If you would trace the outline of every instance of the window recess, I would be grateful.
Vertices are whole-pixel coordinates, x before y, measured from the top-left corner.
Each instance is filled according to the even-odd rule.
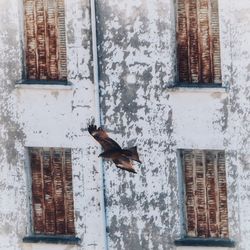
[[[177,54],[178,76],[178,85],[188,86],[189,84],[194,85],[194,84],[199,85],[221,84],[221,72],[220,49],[219,26],[218,0],[177,0],[177,23],[176,27],[177,31]]]
[[[181,150],[182,165],[184,174],[185,192],[185,203],[186,207],[185,211],[186,223],[186,237],[211,238],[223,238],[225,239],[229,237],[228,228],[227,190],[225,164],[225,155],[224,151],[210,150]]]
[[[70,149],[56,148],[29,148],[30,164],[31,169],[32,187],[33,224],[33,233],[36,235],[75,235],[74,216],[73,191],[72,184],[72,172],[71,151]]]
[[[40,80],[42,84],[46,84],[46,81],[51,81],[58,84],[58,81],[66,82],[67,78],[66,51],[65,19],[64,0],[24,0],[24,19],[25,41],[25,60],[26,64],[25,71],[25,79],[24,83],[30,84],[34,80]]]

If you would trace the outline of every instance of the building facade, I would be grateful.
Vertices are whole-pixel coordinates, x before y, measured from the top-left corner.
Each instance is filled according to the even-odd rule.
[[[0,9],[0,164],[1,171],[0,180],[0,250],[68,249],[95,250],[109,249],[116,250],[160,250],[211,249],[211,244],[220,249],[250,250],[250,238],[249,187],[250,165],[249,142],[250,86],[250,2],[246,0],[233,1],[181,0],[98,0],[94,1],[86,0],[0,0]],[[124,147],[137,146],[143,164],[136,165],[137,175],[117,169],[113,163],[98,158],[101,149],[87,131],[88,124],[99,124],[108,131],[109,135]]]

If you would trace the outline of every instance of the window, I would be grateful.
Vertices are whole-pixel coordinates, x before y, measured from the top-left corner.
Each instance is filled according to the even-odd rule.
[[[25,24],[25,38],[26,46],[25,50],[26,56],[26,78],[29,80],[60,80],[65,81],[67,77],[66,56],[65,18],[64,0],[24,0]]]
[[[178,80],[180,84],[183,83],[199,83],[208,84],[221,83],[221,78],[219,30],[218,0],[177,0],[177,58],[178,69],[179,75]]]
[[[207,238],[211,237],[220,238],[228,238],[228,223],[227,200],[226,175],[225,168],[225,156],[224,151],[208,150],[182,150],[181,155],[183,167],[185,184],[186,214],[186,224],[187,236],[192,237],[200,237]]]
[[[74,220],[73,191],[72,188],[72,174],[71,151],[70,149],[49,148],[30,148],[29,150],[32,182],[32,193],[33,215],[33,229],[35,234],[48,235],[75,235]]]

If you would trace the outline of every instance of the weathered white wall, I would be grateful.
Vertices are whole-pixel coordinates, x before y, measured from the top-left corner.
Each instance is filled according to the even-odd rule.
[[[224,89],[202,89],[186,88],[169,89],[175,82],[176,67],[174,58],[176,53],[174,5],[175,1],[169,0],[165,1],[157,0],[131,1],[102,0],[97,1],[99,54],[102,116],[104,126],[112,132],[115,139],[127,146],[137,145],[144,163],[137,168],[139,173],[136,177],[116,170],[113,165],[106,163],[107,170],[105,175],[108,223],[109,227],[108,240],[109,249],[176,249],[172,241],[185,235],[182,225],[182,206],[179,195],[182,186],[178,171],[178,149],[183,148],[206,149],[218,149],[225,150],[227,155],[228,193],[230,237],[238,242],[237,249],[248,249],[249,242],[247,234],[250,224],[245,224],[239,221],[249,199],[244,195],[245,203],[243,208],[237,205],[242,194],[237,193],[239,182],[236,168],[246,168],[237,161],[239,138],[237,133],[241,133],[244,139],[246,134],[242,127],[243,124],[238,122],[238,113],[248,116],[239,110],[240,106],[247,108],[247,99],[244,104],[238,98],[238,104],[233,111],[231,107],[234,103],[235,96],[241,87],[232,86],[234,81],[240,80],[243,86],[242,95],[246,95],[245,82],[242,78],[234,79],[235,73],[233,56],[238,50],[234,43],[244,47],[248,44],[249,34],[247,30],[248,25],[239,25],[240,20],[235,21],[235,17],[242,14],[236,12],[233,5],[237,5],[240,12],[244,12],[244,16],[240,18],[246,23],[250,21],[247,10],[250,2],[241,0],[238,2],[219,0],[221,37],[221,58]],[[239,72],[246,69],[249,58],[245,49],[240,56],[247,57],[245,61],[239,59]],[[243,171],[242,177],[247,183],[248,178]],[[241,32],[245,32],[242,42]],[[241,140],[240,144],[244,147],[245,143]]]
[[[44,249],[105,249],[105,222],[103,200],[102,173],[97,156],[99,150],[97,145],[87,132],[87,125],[98,118],[98,112],[95,101],[95,91],[92,72],[91,29],[89,0],[66,0],[67,57],[68,61],[68,80],[73,84],[69,87],[59,86],[15,86],[15,82],[21,79],[22,69],[23,30],[22,23],[22,1],[16,0],[4,1],[0,2],[1,31],[0,48],[1,61],[0,66],[0,103],[1,107],[0,116],[1,131],[0,136],[1,167],[0,186],[1,191],[0,202],[0,249],[6,250],[23,249],[27,250]],[[73,169],[73,183],[75,207],[75,221],[77,236],[82,240],[80,246],[37,244],[22,243],[22,238],[31,234],[31,210],[29,202],[30,194],[30,183],[28,167],[26,163],[25,155],[27,147],[72,147]]]
[[[59,245],[53,244],[43,244],[33,243],[31,244],[23,244],[21,247],[21,249],[28,250],[51,250],[49,249],[58,250],[77,250],[81,248],[76,246],[57,244]]]
[[[21,59],[21,54],[19,49],[20,43],[18,28],[18,10],[16,1],[0,1],[0,14],[1,18],[0,27],[0,56],[1,60],[0,65],[0,121],[0,167],[1,171],[0,180],[0,222],[0,249],[13,249],[19,246],[21,237],[25,230],[26,218],[27,214],[26,209],[26,200],[25,179],[23,163],[23,158],[21,153],[25,138],[25,134],[22,130],[22,126],[18,121],[18,115],[15,111],[15,104],[13,92],[14,86],[14,81],[19,78],[21,74],[19,66]]]
[[[18,0],[0,0],[0,149],[0,250],[85,249],[105,249],[105,223],[103,201],[104,194],[106,207],[108,248],[118,250],[175,249],[173,241],[184,235],[180,195],[181,186],[177,150],[183,148],[210,149],[225,149],[227,158],[227,170],[230,238],[237,242],[236,250],[249,250],[250,240],[249,186],[250,170],[249,138],[250,64],[250,25],[250,2],[246,0],[219,0],[220,12],[222,71],[224,89],[167,88],[174,84],[176,71],[175,58],[176,49],[175,40],[174,0],[96,0],[101,110],[102,124],[123,147],[137,145],[143,164],[136,166],[138,174],[134,175],[117,169],[109,162],[105,162],[105,189],[103,194],[102,170],[97,156],[99,149],[96,142],[89,136],[86,130],[88,124],[97,119],[99,110],[96,105],[92,63],[90,20],[90,8],[88,0],[66,0],[67,53],[68,59],[68,80],[73,84],[69,87],[58,86],[15,86],[15,82],[21,79],[23,48],[22,3]],[[82,241],[81,246],[74,246],[42,244],[23,244],[22,238],[31,233],[29,200],[30,194],[30,183],[26,160],[26,150],[28,146],[67,147],[73,148],[73,181],[77,235]],[[193,249],[185,247],[176,249]]]
[[[249,103],[250,97],[249,93],[250,81],[249,75],[250,55],[249,47],[250,41],[250,30],[249,26],[250,16],[250,1],[242,0],[237,3],[235,1],[231,1],[231,23],[230,31],[231,35],[231,72],[230,91],[228,97],[228,131],[225,142],[226,147],[232,152],[232,157],[228,160],[233,164],[229,164],[229,172],[232,183],[231,191],[230,195],[235,201],[233,213],[236,222],[232,225],[232,229],[237,237],[239,244],[239,249],[248,249],[250,244],[250,224],[249,207],[250,203],[249,188],[250,167],[249,148],[249,127],[250,123],[249,116]]]

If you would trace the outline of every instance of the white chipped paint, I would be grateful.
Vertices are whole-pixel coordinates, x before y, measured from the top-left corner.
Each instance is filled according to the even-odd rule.
[[[246,76],[242,69],[249,65],[249,57],[246,49],[250,37],[247,31],[241,36],[242,29],[248,30],[249,17],[248,11],[249,2],[242,0],[240,4],[230,1],[219,1],[220,17],[223,84],[227,89],[183,89],[169,90],[164,88],[166,83],[174,84],[175,28],[173,1],[135,1],[124,1],[120,2],[105,0],[99,1],[100,9],[105,9],[106,18],[101,17],[100,30],[105,41],[99,41],[100,51],[102,58],[102,67],[101,83],[104,125],[110,130],[112,136],[125,146],[137,144],[143,162],[142,166],[137,166],[138,176],[133,176],[117,171],[112,164],[107,163],[106,181],[107,189],[106,194],[108,202],[107,214],[110,227],[109,238],[109,249],[174,249],[173,240],[180,237],[183,233],[181,223],[182,215],[179,209],[178,188],[176,166],[178,161],[176,151],[181,148],[208,149],[217,149],[226,150],[227,155],[228,191],[230,238],[240,241],[236,249],[248,249],[249,241],[248,235],[250,224],[239,220],[239,216],[248,219],[247,209],[249,199],[247,195],[239,195],[239,191],[247,190],[248,174],[243,171],[235,169],[240,165],[245,169],[247,164],[240,164],[237,154],[237,150],[248,149],[242,146],[249,142],[244,138],[249,134],[247,122],[242,123],[243,119],[247,120],[249,103]],[[237,174],[241,174],[242,185],[238,185]],[[241,54],[235,44],[244,47]],[[237,107],[233,102],[238,94]],[[235,63],[239,72],[236,76],[235,70]],[[244,161],[249,162],[248,157],[244,156]],[[238,8],[240,16],[234,13]],[[132,79],[135,74],[136,80]],[[237,55],[239,60],[235,61]]]
[[[184,250],[192,249],[203,250],[207,248],[174,247],[173,241],[183,235],[181,207],[179,195],[181,185],[178,181],[178,163],[177,150],[183,148],[212,149],[225,149],[227,154],[227,170],[230,237],[237,242],[236,250],[248,250],[250,243],[250,217],[249,213],[250,197],[249,188],[250,168],[250,122],[249,118],[250,82],[250,54],[249,50],[250,38],[250,2],[246,0],[233,1],[219,0],[220,13],[221,53],[223,85],[228,88],[219,90],[167,89],[166,85],[174,83],[175,65],[175,41],[174,0],[121,0],[97,0],[99,15],[105,21],[97,24],[104,40],[99,42],[100,86],[103,125],[109,132],[123,147],[137,145],[143,164],[136,164],[137,175],[122,172],[109,162],[105,162],[105,196],[107,200],[108,244],[110,250],[171,249]],[[58,249],[97,250],[105,249],[103,208],[100,204],[102,200],[102,174],[97,156],[99,152],[98,144],[87,134],[86,127],[98,114],[95,90],[92,77],[91,44],[89,0],[66,0],[66,14],[68,74],[71,87],[34,87],[24,86],[14,87],[14,83],[21,79],[23,38],[22,31],[22,6],[19,0],[0,0],[0,108],[0,170],[0,250],[29,250]],[[31,210],[29,202],[30,186],[26,147],[30,146],[59,147],[72,147],[73,167],[73,181],[77,236],[81,238],[81,246],[73,246],[42,244],[24,244],[21,239],[32,232],[30,222]]]
[[[1,107],[5,107],[6,111],[2,110],[1,115],[7,114],[19,125],[22,132],[19,139],[14,137],[17,128],[5,127],[12,125],[0,119],[1,127],[1,139],[0,143],[1,155],[1,161],[0,166],[1,170],[0,185],[1,190],[0,203],[0,250],[40,250],[44,249],[59,250],[105,249],[104,238],[104,224],[103,211],[103,206],[100,205],[103,200],[102,196],[102,176],[98,167],[98,146],[86,130],[87,126],[96,116],[95,90],[91,74],[91,44],[90,21],[90,9],[88,1],[72,0],[66,0],[67,55],[68,61],[68,80],[73,85],[69,87],[61,86],[57,88],[53,86],[14,86],[15,81],[21,80],[21,70],[22,65],[21,58],[22,44],[20,40],[22,36],[22,22],[20,18],[22,11],[21,1],[17,0],[5,1],[0,2],[1,32],[0,47],[1,61],[0,81],[1,95],[5,100],[0,99]],[[67,147],[72,148],[73,172],[73,186],[74,196],[76,236],[81,239],[81,244],[77,246],[49,244],[34,244],[22,243],[22,238],[32,233],[30,218],[31,218],[31,208],[29,203],[30,189],[30,183],[26,151],[26,147]],[[8,151],[8,147],[14,147],[18,154],[16,163],[8,164],[7,159],[13,153]],[[6,144],[5,138],[7,133],[13,130],[14,146]],[[7,125],[2,128],[2,123]]]

